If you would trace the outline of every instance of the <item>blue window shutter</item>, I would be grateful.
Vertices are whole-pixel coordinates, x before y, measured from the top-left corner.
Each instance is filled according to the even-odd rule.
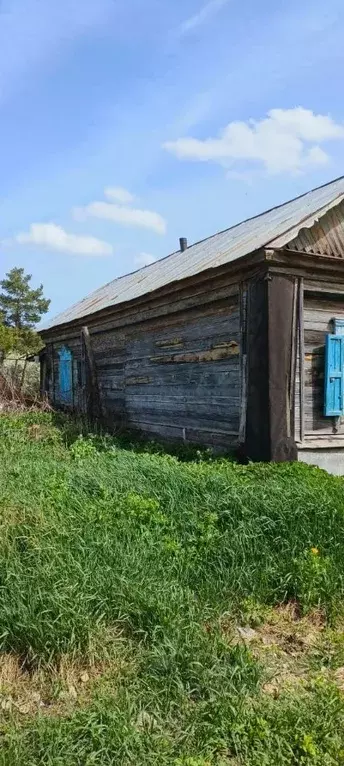
[[[331,334],[326,335],[325,358],[325,416],[338,416],[343,414],[343,397],[344,389],[343,385],[344,369],[344,336]]]
[[[60,400],[65,403],[68,404],[72,403],[73,392],[72,391],[72,353],[68,348],[62,347],[59,351],[59,388]]]

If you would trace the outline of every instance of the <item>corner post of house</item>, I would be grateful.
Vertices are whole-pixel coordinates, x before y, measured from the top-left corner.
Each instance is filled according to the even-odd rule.
[[[246,420],[244,454],[249,460],[258,461],[270,461],[269,388],[268,324],[268,286],[266,269],[265,268],[247,283],[246,345]]]
[[[248,283],[247,298],[246,344],[247,357],[246,402],[246,435],[244,451],[247,458],[254,461],[270,461],[279,462],[297,460],[297,451],[294,435],[294,409],[297,323],[297,306],[298,294],[296,277],[279,272],[267,258],[265,266],[257,276]]]
[[[297,450],[294,435],[294,387],[296,344],[296,310],[297,294],[295,277],[269,270],[267,276],[268,349],[268,399],[269,421],[270,460],[276,462],[297,460]]]

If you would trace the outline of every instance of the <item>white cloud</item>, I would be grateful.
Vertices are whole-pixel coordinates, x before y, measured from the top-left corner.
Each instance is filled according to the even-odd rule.
[[[161,215],[153,211],[146,210],[124,206],[102,201],[95,201],[84,207],[74,209],[73,213],[75,218],[80,221],[90,218],[95,218],[112,221],[130,227],[139,227],[149,229],[159,234],[165,234],[166,230],[166,222]]]
[[[92,236],[80,236],[68,233],[61,227],[53,223],[32,223],[28,232],[18,233],[10,242],[5,244],[13,244],[42,246],[44,248],[66,253],[84,256],[104,256],[113,254],[113,248],[110,244]]]
[[[202,7],[197,13],[184,21],[179,28],[178,33],[181,36],[193,31],[196,28],[202,25],[208,21],[210,17],[214,15],[226,5],[230,0],[211,0],[207,4]]]
[[[153,264],[156,260],[156,257],[149,253],[143,252],[142,251],[135,259],[135,265],[139,268]]]
[[[268,173],[300,173],[308,167],[322,165],[328,161],[328,155],[318,144],[335,139],[344,139],[344,126],[335,122],[330,116],[318,114],[300,107],[289,109],[271,109],[266,117],[260,120],[236,121],[229,123],[218,138],[208,138],[204,140],[193,138],[183,138],[165,143],[164,148],[176,155],[180,159],[189,159],[199,161],[214,161],[231,168],[236,162],[260,162]]]
[[[106,198],[112,201],[118,202],[122,204],[129,204],[133,202],[134,196],[130,192],[125,189],[121,187],[109,187],[104,190],[104,194]]]

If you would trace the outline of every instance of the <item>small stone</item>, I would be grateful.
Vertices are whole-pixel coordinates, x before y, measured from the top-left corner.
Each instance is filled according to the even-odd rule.
[[[86,671],[81,674],[80,679],[82,683],[87,683],[89,680],[89,675]]]
[[[242,639],[245,641],[249,642],[257,638],[257,631],[256,631],[248,626],[244,627],[238,627],[238,632]]]

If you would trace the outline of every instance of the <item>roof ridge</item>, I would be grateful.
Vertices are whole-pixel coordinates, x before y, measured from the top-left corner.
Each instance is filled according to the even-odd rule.
[[[201,244],[219,235],[227,232],[239,226],[248,222],[259,218],[275,210],[277,210],[310,194],[321,189],[336,183],[337,182],[344,179],[344,175],[342,175],[330,181],[320,185],[284,202],[267,209],[262,212],[249,217],[233,225],[222,230],[217,231],[216,233],[195,242],[188,246],[188,248]],[[173,255],[174,253],[169,254]]]
[[[281,208],[327,186],[334,184],[339,181],[344,179],[344,174],[330,181],[318,186],[284,202],[267,209],[259,213],[242,220],[232,226],[219,230],[213,234],[191,243],[187,248],[187,250],[210,240],[220,235],[230,231],[248,222],[259,218],[273,211]],[[126,277],[148,269],[153,266],[158,262],[162,262],[171,257],[181,252],[180,250],[175,250],[160,258],[150,264],[145,265],[121,275],[115,277],[108,282],[98,288],[83,299],[81,300],[86,300],[89,296],[94,294],[98,289],[102,289]],[[284,231],[287,232],[288,228]],[[325,205],[320,207],[325,207]]]
[[[96,313],[106,307],[119,304],[147,294],[172,281],[180,280],[204,270],[234,260],[260,247],[268,247],[272,243],[287,236],[293,229],[298,228],[311,218],[315,218],[321,211],[336,204],[336,200],[344,196],[344,174],[337,178],[316,187],[280,204],[193,243],[188,246],[189,256],[183,257],[180,250],[172,252],[152,263],[116,277],[97,288],[43,325],[42,331]],[[274,213],[280,209],[283,213]]]
[[[293,224],[287,227],[278,237],[274,237],[267,241],[264,247],[267,247],[283,237],[285,237],[288,233],[293,231],[296,227],[300,227],[299,232],[303,228],[302,225],[312,218],[314,224],[316,219],[315,216],[319,214],[319,218],[321,218],[321,211],[325,209],[326,213],[330,208],[330,203],[325,203],[316,209],[313,213],[309,213],[305,216],[299,220],[298,224]],[[335,207],[343,201],[344,191],[343,191],[334,197],[331,204],[331,208]],[[335,180],[340,180],[344,177],[339,177],[341,178]],[[318,189],[314,189],[315,192]]]

